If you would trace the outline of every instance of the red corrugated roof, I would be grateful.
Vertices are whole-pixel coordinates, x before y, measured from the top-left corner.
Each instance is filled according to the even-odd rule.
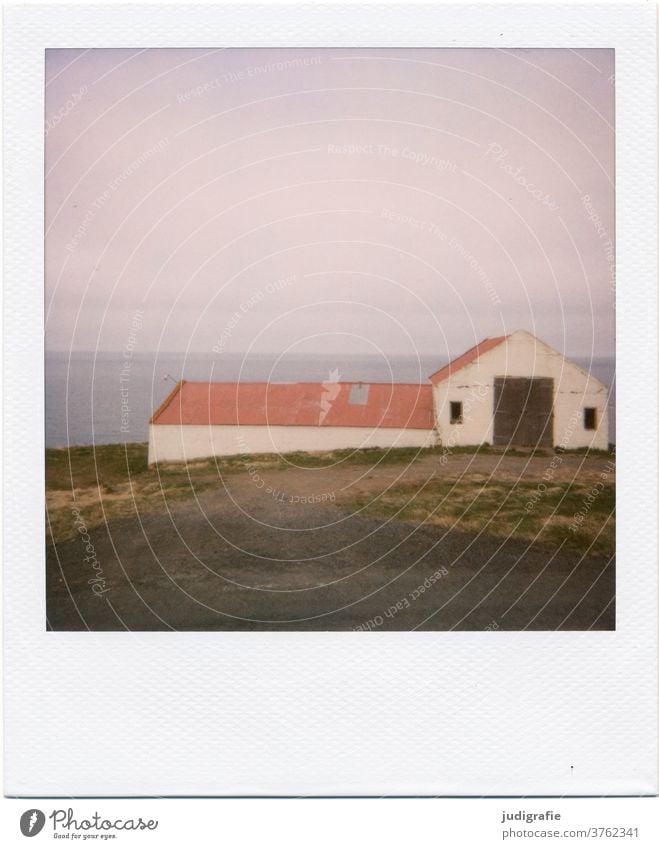
[[[462,354],[436,372],[430,375],[430,379],[433,384],[440,382],[447,378],[452,374],[472,362],[485,353],[503,342],[508,336],[500,336],[485,339]]]
[[[181,381],[152,416],[151,423],[161,425],[270,425],[367,427],[433,429],[432,385],[411,384],[345,383],[341,382],[280,384],[260,382],[218,383]]]

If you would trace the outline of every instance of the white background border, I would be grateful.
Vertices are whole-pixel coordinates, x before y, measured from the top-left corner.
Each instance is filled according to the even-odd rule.
[[[619,6],[457,5],[380,7],[16,6],[5,10],[5,473],[6,793],[13,795],[358,795],[407,794],[488,795],[635,794],[656,792],[656,387],[655,8],[649,4]],[[616,51],[618,379],[617,450],[618,533],[616,633],[211,633],[49,633],[45,631],[43,468],[43,89],[45,47],[362,46],[614,47]]]

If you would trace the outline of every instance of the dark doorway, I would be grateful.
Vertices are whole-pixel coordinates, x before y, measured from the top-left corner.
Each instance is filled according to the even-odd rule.
[[[553,437],[553,378],[538,378],[496,377],[494,381],[494,445],[507,445],[552,447]]]

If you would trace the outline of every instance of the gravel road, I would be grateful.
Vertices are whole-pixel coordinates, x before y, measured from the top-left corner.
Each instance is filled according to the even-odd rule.
[[[337,495],[347,483],[367,486],[373,470],[341,466],[311,480],[308,471],[287,470],[270,474],[261,487],[253,475],[236,475],[190,499],[171,503],[166,510],[116,520],[89,530],[90,544],[78,538],[47,546],[47,625],[54,630],[319,630],[402,631],[413,630],[609,630],[615,628],[615,568],[613,560],[517,539],[469,534],[432,525],[374,519],[337,507]],[[525,461],[510,457],[511,469],[499,468],[496,473],[518,475]],[[401,469],[388,468],[377,475],[397,479]],[[428,471],[420,467],[413,473],[423,476]],[[538,459],[537,475],[546,463]]]

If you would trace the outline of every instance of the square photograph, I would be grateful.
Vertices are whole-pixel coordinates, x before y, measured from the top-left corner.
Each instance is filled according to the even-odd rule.
[[[328,48],[48,49],[45,56],[45,341],[46,623],[50,631],[615,631],[615,55],[612,49]]]

